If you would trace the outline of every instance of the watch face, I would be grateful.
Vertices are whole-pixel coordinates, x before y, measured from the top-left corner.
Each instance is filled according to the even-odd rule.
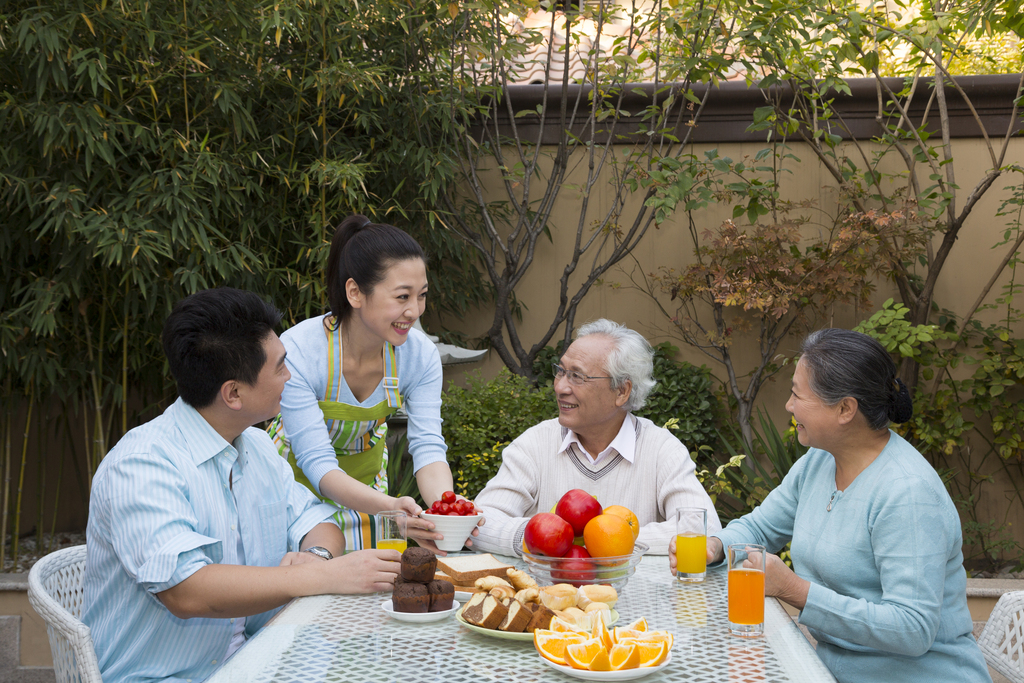
[[[314,546],[306,549],[305,551],[313,554],[323,559],[328,560],[333,559],[333,555],[327,549],[318,546]]]

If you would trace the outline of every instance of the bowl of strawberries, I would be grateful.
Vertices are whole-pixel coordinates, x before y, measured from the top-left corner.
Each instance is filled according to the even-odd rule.
[[[436,541],[437,548],[446,552],[454,552],[462,549],[472,532],[483,516],[471,501],[457,497],[453,491],[446,491],[441,498],[434,502],[428,510],[421,514],[422,518],[434,523],[435,531],[444,535],[443,539]]]

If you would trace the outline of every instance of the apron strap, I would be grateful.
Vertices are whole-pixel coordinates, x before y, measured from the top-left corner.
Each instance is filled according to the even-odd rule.
[[[384,361],[384,370],[383,385],[385,392],[388,405],[393,408],[398,409],[402,407],[402,399],[399,390],[398,370],[395,347],[390,342],[385,342],[383,353]]]

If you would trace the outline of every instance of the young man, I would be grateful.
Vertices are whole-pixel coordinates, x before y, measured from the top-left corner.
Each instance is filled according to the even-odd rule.
[[[90,626],[102,676],[107,683],[166,679],[201,682],[291,598],[312,594],[370,592],[391,589],[400,564],[398,552],[369,550],[344,555],[343,533],[329,519],[337,508],[320,503],[298,483],[266,433],[251,426],[277,415],[283,385],[289,379],[284,348],[274,331],[281,313],[254,294],[227,288],[202,291],[179,302],[165,323],[162,342],[180,397],[160,417],[129,432],[104,459],[94,476],[88,525],[83,621]]]

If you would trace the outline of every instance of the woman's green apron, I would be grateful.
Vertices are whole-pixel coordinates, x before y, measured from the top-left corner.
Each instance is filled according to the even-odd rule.
[[[340,367],[342,359],[340,329],[332,331],[325,325],[328,347],[328,379],[325,394],[318,403],[323,412],[330,439],[335,451],[340,469],[353,478],[384,493],[388,490],[387,471],[388,455],[386,437],[388,430],[386,419],[401,407],[402,401],[398,388],[398,370],[395,347],[386,341],[383,348],[385,400],[371,407],[363,407],[338,401],[344,382]],[[372,516],[343,507],[335,516],[344,532],[347,550],[356,550],[373,547],[375,531]],[[287,459],[297,480],[325,502],[334,502],[319,495],[297,464],[279,414],[273,421],[268,429],[282,456]]]

